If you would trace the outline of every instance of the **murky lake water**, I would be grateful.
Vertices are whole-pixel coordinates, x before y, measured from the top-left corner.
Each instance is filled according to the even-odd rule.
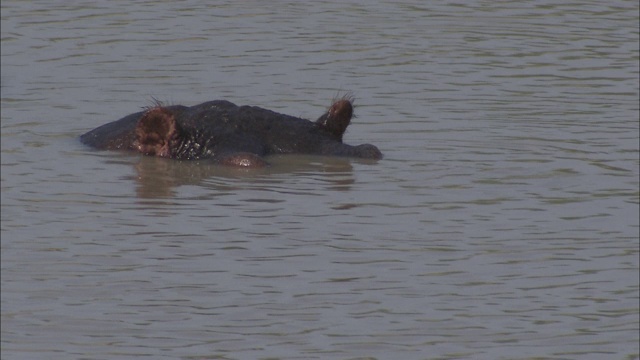
[[[356,359],[638,359],[639,287],[638,1],[582,2],[472,2],[426,5],[421,2],[299,2],[109,1],[2,1],[2,359]],[[345,136],[346,143],[375,143],[386,155],[379,163],[312,157],[278,157],[268,169],[248,171],[87,149],[76,139],[81,133],[139,110],[154,98],[188,106],[219,98],[313,119],[321,114],[334,96],[352,90],[357,98],[356,118]]]

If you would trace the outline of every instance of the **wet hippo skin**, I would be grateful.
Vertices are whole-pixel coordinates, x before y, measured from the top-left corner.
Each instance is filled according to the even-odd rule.
[[[352,157],[370,159],[382,159],[382,154],[375,145],[367,144],[353,146],[342,143],[343,135],[353,115],[352,97],[344,97],[333,102],[329,109],[314,122],[253,106],[238,106],[225,100],[216,100],[189,107],[178,105],[164,106],[159,103],[145,110],[104,125],[81,135],[80,141],[98,149],[136,151],[146,155],[182,160],[210,159],[220,164],[247,167],[267,165],[264,156],[274,154],[310,154]]]

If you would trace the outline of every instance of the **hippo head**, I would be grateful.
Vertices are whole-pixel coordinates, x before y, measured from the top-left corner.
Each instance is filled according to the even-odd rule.
[[[254,106],[239,106],[224,100],[216,100],[189,107],[180,105],[165,106],[159,103],[145,110],[104,125],[82,135],[80,141],[97,148],[131,150],[147,155],[180,160],[193,160],[210,159],[221,164],[237,166],[262,166],[267,164],[263,157],[274,154],[314,154],[326,156],[342,156],[375,159],[382,159],[382,153],[375,146],[368,144],[353,146],[342,143],[343,136],[353,116],[353,97],[347,96],[334,101],[327,111],[314,122]]]

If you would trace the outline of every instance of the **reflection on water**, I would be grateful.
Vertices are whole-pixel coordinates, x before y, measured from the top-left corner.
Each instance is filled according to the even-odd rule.
[[[2,244],[2,358],[324,359],[366,358],[437,359],[567,359],[638,358],[639,238],[638,63],[638,2],[624,1],[592,3],[499,2],[431,3],[277,2],[176,2],[90,3],[2,1]],[[288,156],[270,158],[271,167],[247,170],[88,149],[77,141],[78,134],[141,109],[151,98],[188,105],[221,98],[311,119],[318,118],[335,94],[351,90],[357,97],[356,117],[345,136],[346,143],[375,143],[386,155],[374,164],[353,159]]]
[[[136,190],[138,198],[171,198],[176,196],[175,188],[185,185],[204,186],[210,187],[215,191],[227,191],[242,190],[229,184],[229,179],[238,179],[256,181],[255,186],[260,186],[264,180],[266,186],[276,178],[280,176],[303,176],[307,174],[321,174],[327,182],[326,189],[340,189],[347,191],[354,182],[352,162],[373,164],[377,162],[359,159],[339,158],[332,158],[313,156],[290,155],[288,156],[273,156],[268,158],[270,165],[264,168],[242,168],[216,165],[205,161],[176,161],[153,157],[142,156],[134,165],[136,175],[133,179],[138,185]]]

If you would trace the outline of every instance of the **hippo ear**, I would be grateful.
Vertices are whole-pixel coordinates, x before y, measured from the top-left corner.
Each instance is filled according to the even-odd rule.
[[[342,141],[343,134],[350,123],[353,113],[353,107],[350,98],[345,97],[339,100],[333,102],[333,103],[327,112],[320,117],[316,122],[316,124],[336,137],[337,140]]]
[[[135,135],[134,148],[145,155],[152,155],[170,158],[172,151],[172,146],[178,138],[180,133],[179,128],[174,115],[171,111],[163,107],[156,107],[150,109],[144,113],[138,122],[135,129]]]

